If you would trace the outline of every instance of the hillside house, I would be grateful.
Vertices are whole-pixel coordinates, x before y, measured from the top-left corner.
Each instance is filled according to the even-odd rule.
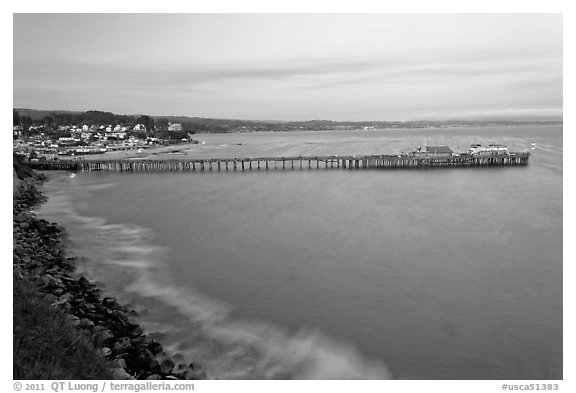
[[[182,125],[179,123],[169,123],[168,127],[168,131],[182,131]]]

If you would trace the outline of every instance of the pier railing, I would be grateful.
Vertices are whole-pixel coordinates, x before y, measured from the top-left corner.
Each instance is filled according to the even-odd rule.
[[[170,160],[138,159],[103,160],[64,159],[55,161],[43,161],[29,162],[32,168],[40,170],[91,171],[132,172],[161,172],[226,171],[239,171],[336,168],[347,169],[381,169],[404,168],[455,167],[508,166],[524,166],[528,164],[530,153],[525,151],[520,153],[498,154],[479,156],[473,156],[465,154],[452,156],[434,155],[425,156],[397,155],[330,156],[319,156],[239,158],[223,159],[218,158],[210,159],[174,159]]]

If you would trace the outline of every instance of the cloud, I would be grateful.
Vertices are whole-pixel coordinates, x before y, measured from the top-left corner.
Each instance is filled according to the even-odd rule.
[[[130,107],[132,112],[141,112],[143,107],[186,108],[192,104],[198,110],[218,116],[235,107],[245,107],[249,102],[262,113],[256,117],[269,118],[268,112],[275,112],[273,106],[292,106],[295,114],[304,102],[317,107],[320,116],[347,111],[353,111],[352,107],[373,108],[373,119],[385,107],[389,113],[401,114],[405,118],[414,118],[409,114],[437,111],[427,118],[443,116],[452,112],[471,118],[482,113],[468,113],[469,108],[479,108],[488,111],[495,107],[505,108],[556,107],[562,102],[561,77],[562,59],[545,51],[520,51],[498,56],[492,51],[461,51],[456,58],[445,53],[411,54],[396,56],[374,53],[369,56],[349,58],[340,56],[246,62],[205,62],[198,60],[189,63],[160,61],[111,63],[106,60],[54,62],[14,62],[14,97],[16,105],[27,106],[27,102],[48,96],[61,101],[59,108],[65,109],[73,102],[102,103],[113,103],[124,108]],[[493,112],[495,117],[505,114]],[[303,114],[310,109],[301,108]],[[158,96],[164,100],[159,104]]]
[[[246,63],[224,63],[204,64],[200,62],[192,64],[135,63],[123,64],[84,62],[15,64],[15,80],[19,83],[22,79],[33,78],[48,82],[52,80],[65,89],[67,80],[71,86],[80,81],[118,84],[126,87],[149,86],[168,89],[215,85],[225,82],[244,83],[270,83],[286,81],[303,82],[305,87],[327,87],[371,80],[396,84],[443,78],[488,78],[501,75],[517,75],[536,72],[551,73],[558,71],[558,63],[547,58],[532,58],[529,62],[524,56],[494,57],[462,56],[462,59],[431,59],[425,62],[415,58],[376,57],[363,59],[349,59],[335,58]]]

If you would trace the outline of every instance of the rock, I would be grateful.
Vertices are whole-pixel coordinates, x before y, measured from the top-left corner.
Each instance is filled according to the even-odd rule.
[[[130,336],[132,337],[136,337],[141,336],[143,332],[141,328],[138,326],[134,326],[130,331]]]
[[[52,294],[48,294],[41,300],[49,304],[53,304],[57,302],[59,298]]]
[[[80,318],[79,318],[75,316],[70,316],[70,320],[72,325],[76,327],[78,327],[80,323]]]
[[[122,338],[114,343],[113,347],[113,351],[116,353],[122,353],[126,352],[131,349],[132,346],[130,340],[126,337],[122,337]]]
[[[118,367],[121,368],[126,369],[126,361],[122,358],[116,358],[113,363]]]
[[[174,367],[174,362],[170,359],[165,359],[164,361],[160,363],[160,369],[161,373],[165,375],[167,374],[171,374]]]
[[[135,348],[135,352],[130,360],[133,362],[133,366],[137,367],[138,368],[144,368],[149,365],[150,361],[151,363],[152,358],[151,354],[146,349],[142,348]]]
[[[19,225],[21,229],[26,229],[30,227],[30,224],[26,222],[21,222]]]
[[[156,354],[154,357],[154,359],[158,361],[159,364],[166,360],[167,359],[169,359],[168,355],[164,352],[163,352]]]
[[[58,300],[60,302],[67,302],[69,303],[72,299],[72,295],[69,293],[65,293],[61,295]]]
[[[101,331],[100,331],[95,334],[94,342],[94,346],[97,347],[102,347],[115,337],[114,336],[109,330],[105,329]]]
[[[112,307],[114,307],[117,303],[116,299],[113,297],[104,297],[102,301],[102,305],[109,308]]]
[[[110,313],[110,316],[117,320],[119,322],[123,325],[125,325],[127,321],[128,318],[127,317],[123,312],[118,310],[115,310]]]
[[[103,357],[109,356],[111,353],[112,352],[110,348],[106,347],[101,347],[99,351],[99,354]]]
[[[41,266],[36,268],[32,270],[31,269],[31,274],[35,276],[40,277],[44,275],[46,270],[45,267]]]
[[[179,364],[173,369],[172,373],[177,377],[180,379],[185,379],[186,374],[190,371],[192,371],[189,366],[183,364]]]
[[[124,368],[115,368],[113,369],[112,370],[112,378],[116,380],[131,380],[135,379],[129,374],[127,372]]]
[[[157,342],[153,341],[148,344],[148,350],[154,355],[156,355],[162,352],[163,348],[161,344]]]
[[[90,282],[83,276],[79,278],[77,282],[79,286],[86,288],[91,286]]]
[[[57,288],[53,290],[52,291],[52,292],[54,295],[59,296],[63,295],[65,291],[63,291],[65,290],[61,288]]]
[[[94,322],[88,319],[84,318],[82,318],[79,323],[78,326],[79,328],[84,329],[89,329],[94,327]]]
[[[156,373],[157,374],[161,372],[160,365],[160,364],[157,360],[153,359],[150,363],[148,367],[150,372],[152,373]]]
[[[53,275],[49,274],[45,274],[41,277],[41,281],[44,286],[45,287],[49,289],[59,288],[61,284],[61,281],[55,278]],[[60,295],[62,294],[61,292]]]

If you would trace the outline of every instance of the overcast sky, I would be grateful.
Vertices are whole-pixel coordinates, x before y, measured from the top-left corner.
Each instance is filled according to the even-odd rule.
[[[14,106],[50,110],[104,110],[122,114],[182,115],[228,118],[295,120],[318,119],[349,120],[482,119],[562,119],[562,16],[558,14],[331,14],[15,14],[14,19]]]

